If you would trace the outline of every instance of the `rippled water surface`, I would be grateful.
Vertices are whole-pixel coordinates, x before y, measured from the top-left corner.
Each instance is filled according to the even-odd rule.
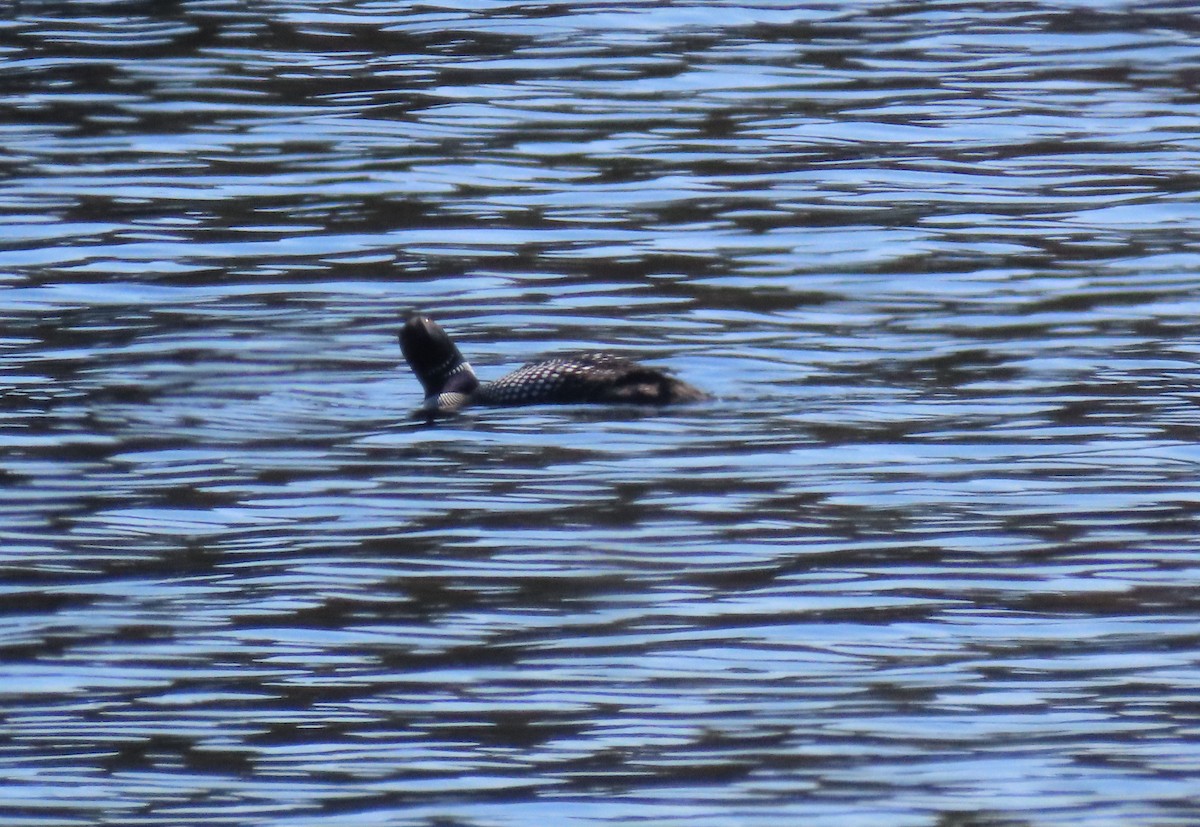
[[[299,2],[20,2],[0,10],[0,820],[3,825],[561,825],[997,827],[1200,824],[1200,127],[1200,9],[1192,4],[1052,3]],[[479,409],[430,425],[408,418],[422,392],[401,361],[394,334],[413,311],[439,318],[486,379],[542,353],[608,349],[669,368],[715,398],[675,409],[579,406]]]

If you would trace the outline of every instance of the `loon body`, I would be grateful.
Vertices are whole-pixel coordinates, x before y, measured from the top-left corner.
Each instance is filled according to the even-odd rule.
[[[588,353],[530,362],[495,381],[481,383],[452,340],[436,322],[424,317],[412,317],[404,326],[399,335],[402,352],[426,392],[423,409],[430,412],[451,413],[466,405],[510,405],[556,403],[608,403],[663,404],[701,400],[707,397],[702,391],[657,369],[609,353]]]

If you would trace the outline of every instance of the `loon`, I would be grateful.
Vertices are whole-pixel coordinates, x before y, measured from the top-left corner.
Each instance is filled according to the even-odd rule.
[[[469,364],[440,325],[427,317],[415,316],[408,320],[399,334],[402,353],[424,388],[426,396],[421,409],[429,413],[452,413],[469,404],[501,406],[548,403],[607,403],[660,404],[697,401],[707,398],[702,391],[655,368],[610,353],[585,353],[530,362],[495,381],[480,382]]]

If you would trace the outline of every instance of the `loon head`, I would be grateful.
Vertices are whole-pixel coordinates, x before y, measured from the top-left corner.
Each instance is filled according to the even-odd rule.
[[[425,408],[441,410],[454,410],[466,402],[480,384],[470,365],[466,362],[455,344],[437,323],[425,317],[417,316],[409,319],[401,330],[399,336],[402,353],[426,392]]]

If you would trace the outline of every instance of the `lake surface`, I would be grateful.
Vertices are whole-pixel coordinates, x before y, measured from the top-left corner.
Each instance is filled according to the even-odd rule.
[[[377,2],[20,2],[0,13],[0,825],[550,825],[1004,827],[1200,824],[1200,9],[1191,3]],[[439,319],[485,379],[541,354],[606,349],[661,365],[715,397],[672,409],[579,406],[477,409],[431,425],[410,418],[422,391],[401,360],[395,333],[413,311]]]

